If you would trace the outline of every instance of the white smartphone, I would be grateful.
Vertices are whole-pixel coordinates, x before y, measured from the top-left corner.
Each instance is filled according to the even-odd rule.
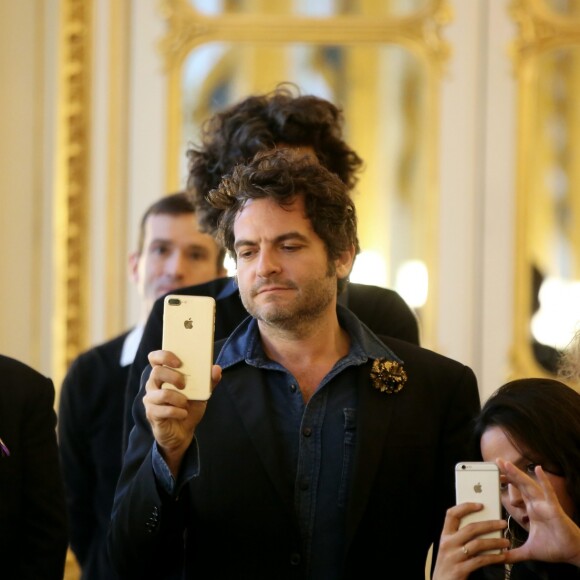
[[[500,477],[499,470],[496,464],[492,462],[459,462],[455,468],[456,503],[475,502],[483,504],[483,509],[477,512],[469,514],[461,519],[460,528],[472,522],[502,519],[500,491]],[[485,538],[501,538],[503,533],[499,530],[481,535]],[[491,550],[481,553],[500,553],[501,550]]]
[[[215,322],[215,301],[212,297],[181,295],[167,295],[164,302],[162,349],[173,352],[181,361],[183,365],[176,369],[186,377],[186,387],[182,390],[166,382],[161,387],[172,389],[182,393],[190,400],[208,400],[211,394],[211,371],[213,363],[214,330]]]

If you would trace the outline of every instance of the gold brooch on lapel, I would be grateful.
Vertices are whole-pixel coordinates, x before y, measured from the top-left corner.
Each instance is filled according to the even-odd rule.
[[[379,391],[389,394],[393,394],[401,391],[407,380],[407,375],[402,365],[396,361],[384,359],[375,359],[372,368],[370,375],[373,387]]]

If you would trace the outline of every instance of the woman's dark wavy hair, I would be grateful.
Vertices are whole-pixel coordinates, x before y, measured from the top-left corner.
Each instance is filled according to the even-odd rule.
[[[567,491],[575,505],[574,521],[580,525],[580,393],[556,380],[541,378],[526,378],[512,381],[502,386],[487,400],[475,423],[475,435],[478,441],[488,428],[496,426],[502,429],[516,448],[524,455],[547,469],[565,477]]]
[[[234,223],[237,216],[243,209],[248,200],[270,198],[284,208],[292,204],[298,196],[303,195],[306,216],[309,220],[314,231],[324,243],[329,260],[333,260],[339,257],[341,253],[353,246],[358,254],[357,223],[355,206],[345,184],[334,174],[307,156],[302,156],[292,149],[272,149],[258,155],[249,163],[236,165],[231,174],[223,179],[217,188],[209,192],[208,199],[220,212],[218,223],[218,239],[235,259],[234,246]],[[342,290],[346,282],[346,278],[338,280],[338,292]]]
[[[214,115],[203,124],[200,147],[191,146],[187,152],[189,173],[186,189],[193,195],[200,227],[209,233],[215,233],[220,210],[207,203],[207,193],[218,186],[223,176],[229,173],[235,165],[249,161],[259,152],[278,146],[309,146],[313,148],[320,163],[339,177],[349,190],[353,189],[358,179],[355,174],[362,168],[362,160],[345,142],[342,135],[343,121],[342,111],[330,102],[312,95],[300,95],[296,86],[285,82],[269,93],[251,96]]]

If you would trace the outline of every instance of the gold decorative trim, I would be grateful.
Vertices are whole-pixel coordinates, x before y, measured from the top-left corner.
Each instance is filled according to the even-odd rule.
[[[525,65],[529,59],[542,52],[561,46],[580,44],[580,18],[573,18],[565,17],[552,11],[542,0],[512,0],[509,9],[509,13],[518,27],[518,36],[513,43],[512,52],[517,66],[521,67]]]
[[[320,45],[327,44],[391,44],[405,47],[422,61],[427,63],[437,79],[442,76],[451,54],[450,45],[442,38],[442,28],[452,20],[453,10],[448,0],[433,0],[411,15],[406,17],[334,16],[326,19],[266,14],[224,14],[217,16],[207,16],[196,11],[188,0],[161,0],[161,13],[167,24],[167,33],[159,44],[168,78],[168,103],[179,103],[181,98],[181,74],[184,61],[192,49],[204,43],[220,41],[259,44],[301,42]],[[178,159],[181,141],[182,115],[179,107],[168,106],[167,185],[168,191],[179,188]]]
[[[62,0],[61,5],[61,27],[62,31],[59,58],[59,105],[56,191],[55,212],[55,303],[53,323],[55,339],[53,359],[53,376],[55,384],[59,384],[71,361],[86,344],[87,330],[87,259],[88,238],[89,170],[90,69],[91,43],[90,37],[92,4],[91,0]]]

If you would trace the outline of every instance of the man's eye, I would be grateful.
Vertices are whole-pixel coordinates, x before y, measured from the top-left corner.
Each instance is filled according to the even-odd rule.
[[[283,250],[286,251],[290,252],[299,250],[301,246],[295,245],[284,244],[282,247]]]
[[[205,253],[201,251],[194,251],[189,253],[189,258],[193,261],[202,261],[206,259],[207,257],[206,253]]]
[[[164,255],[168,253],[169,249],[167,246],[161,246],[155,246],[151,248],[151,253],[158,255]]]

